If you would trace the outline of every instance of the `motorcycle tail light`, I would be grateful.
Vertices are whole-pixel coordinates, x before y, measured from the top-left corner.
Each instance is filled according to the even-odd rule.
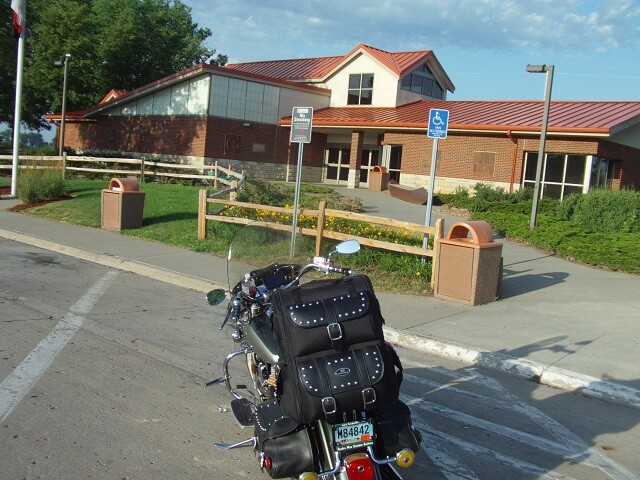
[[[272,467],[272,460],[270,457],[266,456],[265,456],[263,460],[263,464],[264,468],[268,471],[271,471]]]
[[[364,453],[356,453],[346,457],[344,462],[348,480],[373,480],[374,476],[373,463],[369,456]]]
[[[409,449],[402,449],[396,456],[396,462],[398,466],[403,468],[407,468],[412,466],[415,460],[415,455],[413,451]]]

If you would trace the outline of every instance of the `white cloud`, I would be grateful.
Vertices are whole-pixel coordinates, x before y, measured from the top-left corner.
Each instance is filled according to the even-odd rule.
[[[201,25],[211,28],[213,36],[209,43],[220,52],[228,54],[231,60],[245,61],[269,58],[290,58],[305,56],[342,54],[362,42],[390,50],[461,48],[488,51],[524,53],[547,50],[568,55],[579,55],[588,52],[640,45],[640,7],[637,1],[625,0],[399,0],[392,1],[328,0],[236,0],[232,2],[211,2],[207,0],[184,0],[193,10],[194,19]]]

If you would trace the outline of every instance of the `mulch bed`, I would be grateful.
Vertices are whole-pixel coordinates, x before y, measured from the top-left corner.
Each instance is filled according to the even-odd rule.
[[[47,204],[54,201],[64,200],[73,198],[73,196],[69,194],[64,194],[62,197],[54,199],[38,202],[26,204],[19,204],[6,210],[16,212],[17,212],[31,208],[36,207]],[[0,196],[11,195],[11,187],[0,187]]]

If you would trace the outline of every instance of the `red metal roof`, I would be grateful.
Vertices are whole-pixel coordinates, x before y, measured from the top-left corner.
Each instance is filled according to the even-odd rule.
[[[343,56],[333,56],[331,57],[325,57],[294,59],[286,60],[266,61],[230,64],[225,65],[226,68],[246,73],[262,75],[275,78],[286,79],[293,81],[297,81],[322,78],[329,72],[342,62]]]
[[[313,126],[338,127],[363,127],[424,129],[428,127],[429,110],[432,108],[449,109],[449,130],[510,131],[537,132],[541,130],[542,117],[544,105],[543,101],[420,101],[394,108],[376,107],[337,107],[321,109],[314,112]],[[550,109],[548,128],[548,132],[595,134],[611,135],[640,121],[640,102],[634,101],[597,102],[585,101],[552,101]],[[284,118],[281,123],[290,126],[290,118]]]
[[[412,70],[418,65],[425,62],[429,57],[433,57],[433,52],[430,50],[402,52],[387,52],[364,44],[360,44],[344,57],[347,58],[361,50],[369,53],[393,71],[394,71],[399,77]]]
[[[295,81],[308,80],[319,80],[323,79],[343,63],[359,53],[366,52],[370,54],[390,69],[400,76],[433,56],[433,52],[429,50],[405,52],[387,52],[364,44],[360,44],[347,54],[342,56],[337,56],[281,60],[253,62],[229,64],[224,67],[244,72]]]

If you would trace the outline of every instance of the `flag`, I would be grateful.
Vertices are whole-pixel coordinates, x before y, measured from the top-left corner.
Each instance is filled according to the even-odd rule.
[[[11,0],[11,9],[13,10],[12,17],[12,21],[14,30],[14,34],[17,40],[22,33],[24,27],[25,11],[25,0]]]

